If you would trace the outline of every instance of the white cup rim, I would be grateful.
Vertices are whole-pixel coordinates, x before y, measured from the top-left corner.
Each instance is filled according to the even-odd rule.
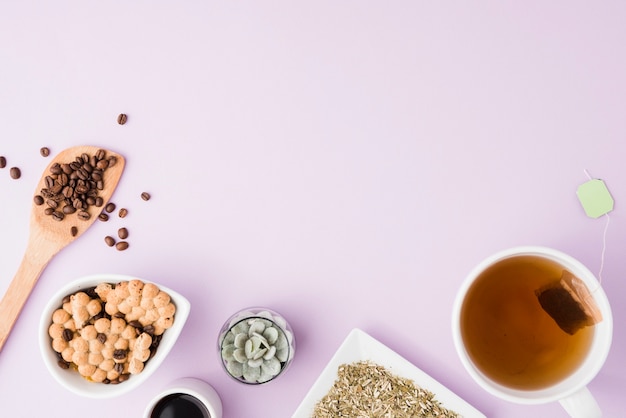
[[[569,255],[553,248],[538,246],[520,246],[503,250],[488,257],[474,267],[466,277],[457,293],[453,306],[452,323],[452,331],[455,348],[464,367],[474,380],[485,390],[495,396],[512,402],[524,404],[540,404],[561,400],[583,389],[597,374],[603,366],[610,350],[613,328],[613,319],[609,303],[605,293],[593,273],[580,262]],[[580,367],[571,375],[560,382],[548,388],[535,390],[522,390],[509,388],[490,379],[481,372],[472,362],[463,344],[460,329],[460,315],[465,295],[479,274],[489,266],[500,260],[519,255],[534,255],[547,257],[562,264],[578,277],[584,281],[589,288],[601,310],[604,319],[594,327],[596,327],[590,353]]]

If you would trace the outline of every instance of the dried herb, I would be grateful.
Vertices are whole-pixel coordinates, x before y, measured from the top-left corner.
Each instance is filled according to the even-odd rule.
[[[396,376],[382,366],[366,361],[361,361],[350,364],[342,364],[338,370],[338,376],[329,392],[316,404],[313,414],[313,418],[332,418],[343,417],[366,418],[445,418],[460,417],[460,415],[441,406],[440,402],[436,400],[433,393],[416,385],[412,380]]]

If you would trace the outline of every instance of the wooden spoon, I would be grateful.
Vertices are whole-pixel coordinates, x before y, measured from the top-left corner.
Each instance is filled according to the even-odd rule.
[[[105,169],[103,173],[103,190],[99,190],[98,195],[104,200],[101,207],[90,206],[88,211],[91,216],[86,220],[79,219],[77,213],[66,215],[64,219],[59,221],[44,213],[47,204],[39,205],[33,204],[31,209],[29,238],[23,259],[0,304],[0,352],[4,344],[39,277],[48,263],[58,252],[77,238],[92,225],[111,197],[121,177],[125,164],[125,160],[122,156],[104,149],[106,158],[116,157],[116,162]],[[35,191],[35,195],[40,194],[41,190],[46,187],[46,177],[50,175],[50,169],[55,163],[68,164],[76,161],[77,157],[86,154],[91,157],[103,148],[92,146],[76,146],[60,152],[50,163],[44,172]],[[74,225],[76,228],[73,235],[72,230]]]

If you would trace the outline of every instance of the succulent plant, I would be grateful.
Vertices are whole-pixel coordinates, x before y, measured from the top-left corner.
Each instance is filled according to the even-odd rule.
[[[271,315],[266,311],[258,314],[249,313],[239,316],[231,322],[231,326],[221,339],[221,354],[227,371],[234,377],[249,383],[264,383],[277,376],[293,355],[292,344],[292,335],[277,324],[283,322],[282,318]]]

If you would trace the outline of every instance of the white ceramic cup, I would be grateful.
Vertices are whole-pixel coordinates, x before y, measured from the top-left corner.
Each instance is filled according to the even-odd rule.
[[[173,382],[152,399],[148,405],[144,413],[144,418],[151,418],[153,411],[159,402],[170,395],[179,394],[191,395],[199,401],[206,408],[210,418],[222,418],[222,403],[218,394],[212,386],[202,380],[189,377],[184,377]]]
[[[453,338],[456,350],[465,368],[475,381],[488,392],[502,399],[521,404],[538,404],[559,401],[571,417],[590,418],[601,417],[602,413],[597,403],[586,386],[597,374],[602,367],[608,355],[612,340],[613,322],[611,310],[607,297],[594,275],[581,263],[565,253],[549,248],[533,246],[510,248],[490,256],[477,265],[468,275],[459,290],[453,306],[452,327]],[[464,345],[461,329],[461,313],[466,294],[476,279],[489,267],[500,261],[513,257],[529,255],[543,257],[558,263],[571,273],[583,281],[591,293],[603,317],[602,321],[596,324],[590,349],[582,363],[572,374],[549,387],[536,390],[522,390],[505,386],[492,380],[473,363]]]

